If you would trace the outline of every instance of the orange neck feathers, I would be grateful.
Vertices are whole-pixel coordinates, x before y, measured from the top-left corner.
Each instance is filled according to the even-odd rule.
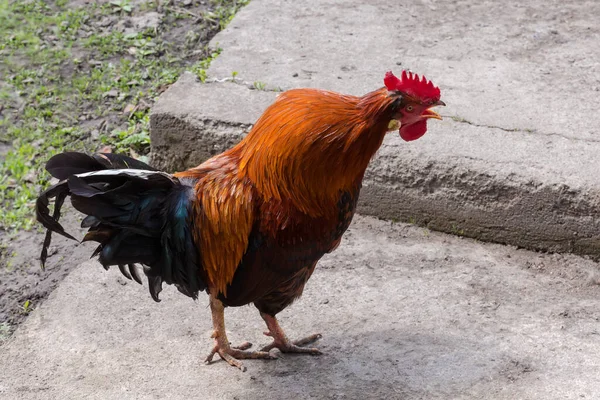
[[[394,99],[389,97],[387,89],[381,88],[362,97],[348,96],[326,91],[307,89],[292,90],[284,93],[267,109],[244,140],[230,152],[239,154],[239,174],[249,178],[263,198],[289,201],[302,212],[312,217],[324,216],[337,210],[330,205],[337,203],[341,191],[353,191],[361,182],[369,161],[381,145],[393,113],[392,104]]]

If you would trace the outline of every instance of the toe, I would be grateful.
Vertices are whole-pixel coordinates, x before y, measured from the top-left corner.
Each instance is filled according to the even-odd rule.
[[[214,356],[218,351],[218,346],[215,346],[212,350],[208,355],[205,360],[205,364],[206,362],[207,364],[212,362]]]
[[[246,350],[252,347],[252,343],[248,342],[244,342],[238,346],[232,347],[233,349],[242,350]]]
[[[304,338],[293,342],[293,344],[297,346],[301,346],[312,343],[322,338],[322,335],[319,333],[317,333]]]
[[[236,367],[242,371],[242,372],[246,372],[246,368],[241,361],[238,360],[227,353],[223,351],[219,351],[219,354],[223,360],[224,359],[229,365]]]
[[[298,353],[314,355],[321,355],[323,354],[320,350],[316,348],[312,348],[302,347],[296,345],[292,345],[287,349],[283,350],[284,352],[291,353]]]
[[[276,347],[275,343],[271,343],[271,344],[265,346],[260,349],[261,352],[268,352]]]

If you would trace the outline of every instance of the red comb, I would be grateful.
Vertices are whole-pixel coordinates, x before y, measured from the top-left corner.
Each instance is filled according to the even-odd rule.
[[[400,79],[395,76],[390,70],[385,74],[384,83],[389,91],[400,91],[412,97],[418,98],[422,101],[430,101],[434,102],[440,100],[440,90],[438,87],[434,86],[432,82],[427,80],[424,75],[420,80],[419,75],[418,75],[411,72],[403,71]]]

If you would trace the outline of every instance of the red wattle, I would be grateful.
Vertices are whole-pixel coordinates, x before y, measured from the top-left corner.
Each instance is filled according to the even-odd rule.
[[[423,119],[417,122],[400,128],[399,133],[402,139],[406,141],[412,141],[417,139],[423,136],[427,130],[426,121],[427,120]]]

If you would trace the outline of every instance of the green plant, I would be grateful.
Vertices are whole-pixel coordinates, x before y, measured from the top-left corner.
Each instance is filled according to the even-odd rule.
[[[113,6],[115,12],[120,12],[131,13],[132,11],[132,7],[129,0],[114,0],[110,2],[111,6]]]
[[[191,71],[199,78],[201,82],[205,82],[207,78],[207,70],[214,59],[220,54],[222,50],[221,48],[217,48],[217,49],[210,53],[210,55],[196,63],[191,67]]]
[[[249,0],[236,0],[232,1],[222,0],[212,0],[213,10],[203,13],[204,19],[214,24],[218,25],[219,29],[224,29],[231,21],[239,9],[243,7],[249,3]]]
[[[133,114],[128,123],[127,129],[123,130],[114,130],[109,137],[104,137],[103,142],[107,144],[112,144],[117,152],[133,152],[137,159],[147,158],[136,153],[142,152],[150,145],[149,124],[149,110],[145,111],[137,112]]]
[[[28,314],[34,310],[33,304],[30,300],[26,300],[22,306],[21,307],[21,312],[25,314]]]
[[[266,89],[266,84],[263,82],[259,81],[255,81],[253,84],[254,89],[258,90],[262,90],[261,91]]]
[[[451,232],[455,235],[460,236],[464,236],[464,229],[460,228],[457,224],[452,224],[451,228]]]

